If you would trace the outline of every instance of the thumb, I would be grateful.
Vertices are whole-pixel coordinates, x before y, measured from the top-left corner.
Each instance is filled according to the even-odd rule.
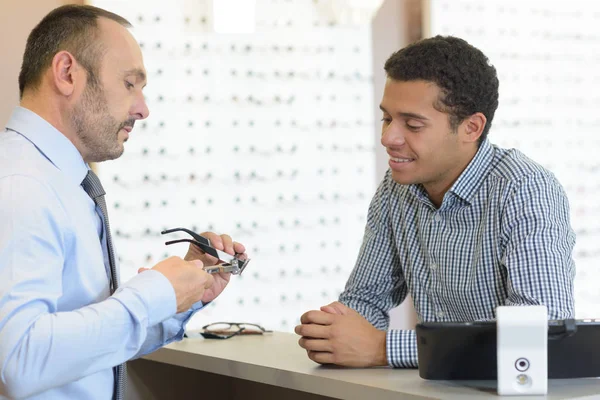
[[[204,265],[202,261],[197,259],[195,260],[189,261],[192,263],[197,267],[199,268],[203,268]]]
[[[137,272],[138,272],[138,274],[143,272],[147,270],[149,270],[149,268],[141,267],[143,268],[139,268]]]

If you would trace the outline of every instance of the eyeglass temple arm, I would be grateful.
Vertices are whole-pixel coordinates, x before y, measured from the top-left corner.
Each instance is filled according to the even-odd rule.
[[[186,242],[191,243],[197,246],[203,251],[208,254],[222,261],[227,262],[225,261],[228,261],[223,259],[224,258],[219,256],[218,250],[215,249],[198,241],[197,241],[190,239],[177,239],[179,240],[174,240],[165,242],[165,245],[169,245],[179,243]]]
[[[200,235],[195,232],[188,229],[179,227],[180,228],[175,228],[163,230],[160,234],[166,234],[175,232],[180,231],[187,233],[191,236],[198,242],[202,243],[207,246],[210,246],[210,241],[204,237]]]

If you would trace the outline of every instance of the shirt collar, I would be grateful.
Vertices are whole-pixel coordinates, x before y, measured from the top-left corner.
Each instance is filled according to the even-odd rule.
[[[494,146],[486,139],[481,144],[475,156],[471,161],[463,172],[458,178],[448,192],[453,194],[470,204],[472,203],[472,198],[479,189],[487,177],[488,172],[490,168],[494,153]]]
[[[41,153],[70,179],[79,186],[87,174],[89,167],[85,162],[77,149],[70,140],[47,121],[35,113],[21,106],[15,108],[6,126],[6,128],[14,131],[23,136],[33,144]]]
[[[465,169],[452,186],[447,193],[451,193],[468,204],[472,204],[472,198],[478,190],[486,178],[488,171],[490,167],[494,152],[494,146],[486,139],[481,144],[476,154]],[[435,209],[433,204],[430,200],[427,193],[421,184],[409,185],[409,189],[412,193],[415,196]],[[445,194],[442,206],[449,201]]]

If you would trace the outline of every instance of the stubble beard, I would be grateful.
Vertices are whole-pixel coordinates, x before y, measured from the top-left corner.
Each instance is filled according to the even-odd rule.
[[[88,84],[85,89],[80,102],[74,107],[71,117],[71,123],[82,146],[86,153],[85,158],[87,162],[100,162],[115,159],[121,156],[124,152],[124,148],[123,144],[119,142],[118,135],[121,129],[129,123],[127,122],[119,123],[115,118],[110,115],[106,98],[103,90],[100,86]]]

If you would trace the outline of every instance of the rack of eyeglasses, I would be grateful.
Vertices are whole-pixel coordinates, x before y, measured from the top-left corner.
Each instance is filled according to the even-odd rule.
[[[125,280],[143,266],[151,266],[165,257],[184,254],[189,242],[164,246],[163,230],[179,225],[195,232],[211,231],[228,234],[245,245],[252,262],[248,269],[232,278],[226,291],[187,324],[191,330],[216,320],[251,321],[274,329],[291,331],[302,312],[337,298],[350,272],[360,246],[368,205],[376,186],[375,149],[378,144],[374,126],[370,26],[348,26],[333,20],[318,2],[291,0],[256,0],[256,34],[216,34],[211,13],[212,0],[158,2],[95,0],[93,4],[119,13],[131,21],[143,54],[149,82],[144,92],[152,116],[136,123],[124,155],[117,161],[100,165],[99,172],[106,190],[111,222]],[[340,255],[334,261],[324,261],[333,251]],[[173,238],[187,238],[184,232],[173,232]]]
[[[485,52],[497,69],[500,82],[500,104],[492,125],[490,140],[505,147],[515,147],[554,172],[564,186],[570,202],[572,221],[577,237],[574,255],[577,271],[575,283],[575,299],[576,315],[580,318],[594,318],[600,309],[600,292],[595,284],[600,278],[600,270],[597,266],[600,261],[600,216],[597,206],[600,202],[600,166],[597,155],[600,151],[600,119],[598,115],[600,104],[600,3],[584,1],[578,2],[523,0],[430,0],[428,13],[430,17],[430,35],[450,34],[462,37]]]

